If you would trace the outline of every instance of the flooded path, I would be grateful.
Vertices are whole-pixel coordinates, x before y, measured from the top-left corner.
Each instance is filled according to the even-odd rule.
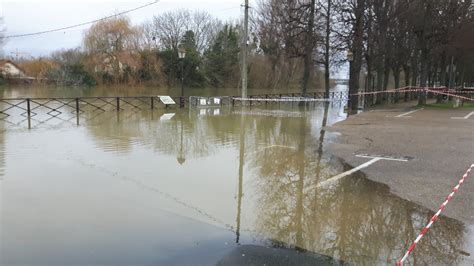
[[[49,121],[30,130],[0,123],[0,174],[1,204],[0,265],[45,265],[204,265],[271,261],[277,256],[293,257],[309,264],[326,259],[331,264],[338,260],[357,265],[394,264],[432,215],[432,211],[391,194],[389,187],[366,179],[361,173],[356,173],[329,187],[317,186],[322,182],[352,168],[326,151],[327,143],[337,141],[337,135],[325,131],[323,127],[345,119],[343,106],[318,104],[303,108],[289,104],[273,107],[190,109],[91,114],[84,114],[80,124]],[[417,264],[472,264],[472,234],[460,221],[442,217],[417,247],[409,262]]]

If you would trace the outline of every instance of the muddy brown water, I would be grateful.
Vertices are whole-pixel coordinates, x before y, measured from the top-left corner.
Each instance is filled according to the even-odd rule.
[[[319,183],[352,167],[327,152],[326,146],[338,140],[338,136],[324,131],[323,127],[346,118],[343,105],[318,103],[304,107],[288,104],[257,106],[250,108],[201,108],[144,110],[117,112],[83,112],[78,126],[73,114],[66,112],[60,117],[43,121],[38,117],[28,131],[23,120],[0,120],[0,265],[215,265],[292,263],[312,265],[316,263],[366,265],[395,264],[434,213],[430,210],[395,196],[387,186],[369,180],[361,173],[354,174],[327,188],[317,187]],[[472,229],[459,222],[442,216],[419,244],[408,262],[422,265],[473,264]]]

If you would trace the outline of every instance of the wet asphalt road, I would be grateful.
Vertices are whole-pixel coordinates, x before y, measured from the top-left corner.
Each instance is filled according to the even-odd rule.
[[[362,170],[369,179],[389,185],[392,191],[401,197],[427,207],[436,211],[474,160],[474,114],[464,120],[474,109],[433,109],[427,108],[413,112],[417,108],[404,106],[396,108],[369,111],[351,117],[328,128],[329,131],[341,133],[340,142],[331,144],[330,149],[333,154],[341,158],[354,167],[366,162],[371,159],[355,157],[355,154],[368,154],[390,156],[409,156],[415,158],[408,162],[389,161],[381,160]],[[474,174],[471,173],[445,210],[444,215],[460,220],[469,224],[474,224]]]

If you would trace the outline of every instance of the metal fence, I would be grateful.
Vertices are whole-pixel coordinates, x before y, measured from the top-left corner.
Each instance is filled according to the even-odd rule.
[[[100,114],[106,112],[138,111],[160,109],[170,107],[161,103],[160,98],[153,96],[139,96],[133,97],[129,96],[127,97],[86,97],[64,98],[20,98],[0,99],[0,121],[9,124],[18,125],[26,123],[29,129],[34,124],[41,124],[53,120],[78,123],[82,114]],[[347,100],[347,92],[332,92],[328,95],[316,92],[317,93],[309,93],[306,97],[319,98],[330,98],[343,101]],[[281,99],[287,97],[297,97],[300,95],[293,92],[289,94],[265,94],[248,96],[252,98]],[[200,97],[173,97],[178,108],[191,105]],[[224,97],[212,97],[207,99],[221,99],[217,105],[222,105],[233,106],[241,104],[239,101],[232,100],[238,96],[226,96]],[[253,101],[252,104],[258,104],[263,102]],[[218,101],[212,100],[213,104]]]

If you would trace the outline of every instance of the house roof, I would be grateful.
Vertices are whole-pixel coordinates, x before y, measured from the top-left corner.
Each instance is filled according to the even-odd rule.
[[[24,69],[16,64],[12,61],[7,59],[0,59],[0,68],[4,68],[2,67],[8,63],[14,66],[18,69],[24,74],[26,75],[26,73]]]

